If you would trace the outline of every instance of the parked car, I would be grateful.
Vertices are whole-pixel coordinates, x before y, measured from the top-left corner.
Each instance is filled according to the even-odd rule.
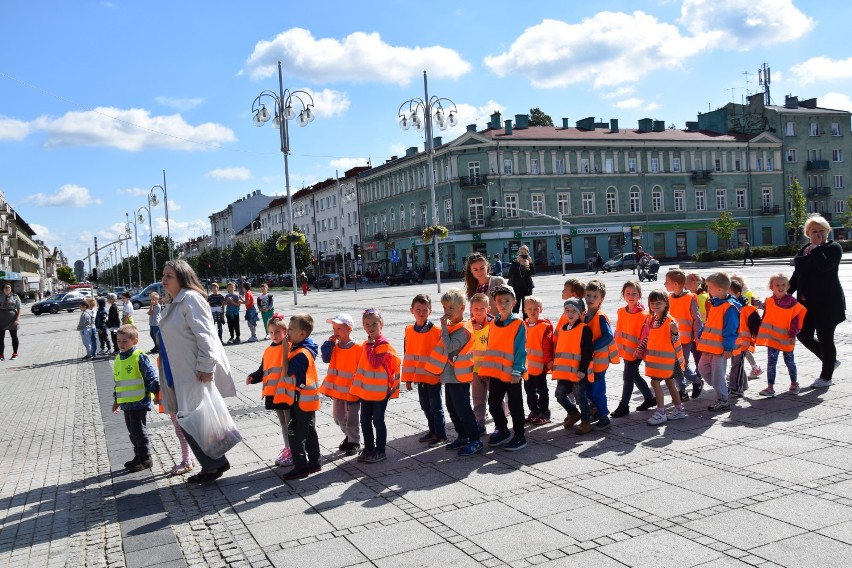
[[[326,288],[331,289],[336,285],[335,282],[341,280],[341,275],[334,273],[329,273],[321,275],[317,278],[314,284],[318,290],[321,288]]]
[[[66,310],[72,312],[78,309],[86,297],[79,291],[71,291],[73,292],[58,293],[36,303],[31,306],[31,312],[35,315],[41,315],[47,313],[55,314],[62,310]]]
[[[280,286],[285,287],[293,287],[293,275],[289,273],[284,273],[278,281]]]
[[[146,307],[150,305],[150,298],[149,296],[151,292],[156,292],[162,297],[164,293],[162,284],[159,282],[146,286],[140,293],[131,296],[131,303],[134,309],[138,309],[144,306]]]
[[[387,276],[385,282],[388,286],[396,284],[402,284],[407,283],[411,285],[416,284],[422,284],[423,280],[422,274],[421,274],[414,270],[405,270],[405,271]]]
[[[616,271],[620,271],[626,268],[632,269],[635,265],[635,253],[631,252],[617,255],[604,263],[603,268],[603,272]]]

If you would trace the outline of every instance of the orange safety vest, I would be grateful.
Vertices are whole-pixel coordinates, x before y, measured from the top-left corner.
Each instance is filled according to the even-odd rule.
[[[386,354],[386,359],[390,358],[389,369],[382,365],[374,368],[370,363],[365,343],[358,363],[350,393],[361,400],[370,401],[380,401],[389,398],[398,398],[400,385],[399,374],[401,366],[401,359],[393,346],[389,344],[380,345],[375,351],[377,355]]]
[[[639,344],[642,328],[648,315],[648,310],[632,313],[628,312],[626,306],[618,309],[618,313],[616,328],[614,333],[616,346],[620,356],[627,361],[635,361],[634,353]]]
[[[469,334],[468,341],[451,360],[442,339],[438,343],[432,351],[425,365],[425,370],[437,379],[441,377],[444,370],[448,364],[454,368],[454,379],[442,379],[447,383],[470,383],[473,379],[473,348],[474,344],[472,327],[469,321],[464,321],[456,324],[448,325],[447,330],[450,335],[461,329],[466,329]]]
[[[439,380],[436,375],[426,371],[424,367],[429,359],[430,354],[441,337],[441,330],[439,326],[433,325],[427,332],[416,332],[413,324],[405,327],[405,350],[402,361],[401,381],[431,384],[438,384]]]
[[[724,317],[728,309],[738,309],[727,301],[718,306],[714,306],[709,310],[705,324],[702,332],[696,341],[697,349],[705,353],[721,355],[724,351],[723,338],[723,333]]]
[[[488,347],[481,360],[479,372],[479,376],[499,379],[503,382],[511,382],[513,365],[515,356],[514,351],[514,340],[523,321],[519,318],[512,321],[507,326],[500,326],[493,322],[489,332]],[[524,371],[523,380],[527,379],[528,373]]]
[[[581,357],[580,350],[582,333],[587,324],[580,322],[569,330],[561,330],[557,337],[554,355],[554,363],[552,373],[552,380],[567,380],[573,382],[579,382],[578,374]],[[593,383],[593,374],[587,372],[587,379]]]
[[[807,309],[800,302],[789,308],[782,308],[778,306],[773,296],[766,299],[764,303],[764,314],[756,340],[757,345],[766,346],[786,352],[794,351],[796,337],[789,337],[789,331],[791,324],[796,318],[801,317],[799,323],[801,328]]]
[[[546,364],[553,361],[553,353],[544,353],[544,337],[548,327],[553,330],[551,321],[542,318],[535,324],[531,326],[525,323],[526,327],[527,369],[530,375],[536,376],[546,373]]]
[[[686,291],[682,296],[676,297],[670,294],[669,297],[669,314],[676,320],[679,331],[681,344],[687,344],[692,342],[694,338],[693,333],[694,320],[692,316],[691,306],[694,301],[697,307],[696,295],[692,292]]]
[[[739,334],[737,340],[737,346],[736,353],[740,353],[746,350],[754,353],[754,349],[756,336],[753,336],[748,326],[748,319],[752,313],[757,313],[757,309],[753,306],[748,304],[741,307],[740,312],[740,317]]]
[[[263,355],[263,380],[262,397],[270,396],[274,397],[278,389],[279,382],[282,380],[283,372],[283,343],[278,345],[271,345],[266,348]]]
[[[594,351],[591,369],[592,372],[597,373],[606,371],[610,363],[620,363],[620,360],[614,339],[610,343],[595,351]],[[593,342],[601,337],[600,316],[604,317],[608,323],[609,321],[608,317],[599,310],[586,325],[590,327],[593,337]]]
[[[646,376],[656,379],[669,379],[673,377],[676,362],[682,371],[685,366],[681,344],[673,345],[672,340],[670,323],[678,321],[669,314],[658,328],[651,327],[649,331],[647,346],[644,359]]]
[[[562,315],[561,314],[557,324],[554,328],[554,344],[556,343],[557,337],[559,333],[564,327],[567,323],[567,317],[563,309]]]
[[[341,348],[338,344],[334,346],[325,379],[320,387],[319,392],[332,398],[349,402],[354,402],[359,399],[350,393],[354,376],[363,348],[362,344],[354,343],[349,348]]]
[[[314,355],[306,347],[299,347],[289,353],[288,361],[292,360],[295,356],[301,353],[307,358],[308,362],[304,385],[300,386],[296,384],[296,376],[288,374],[279,381],[273,400],[273,404],[282,404],[293,405],[298,395],[298,405],[300,409],[306,412],[318,411],[320,407],[320,401],[318,388],[319,384]]]

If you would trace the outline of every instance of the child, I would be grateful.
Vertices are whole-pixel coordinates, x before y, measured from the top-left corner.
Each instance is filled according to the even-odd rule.
[[[80,304],[81,313],[77,328],[79,332],[86,354],[82,359],[84,360],[94,358],[96,354],[95,350],[97,346],[95,331],[95,316],[93,308],[96,303],[93,298],[86,298]],[[88,301],[91,300],[91,305]]]
[[[592,431],[592,426],[588,398],[589,367],[592,361],[594,349],[591,330],[582,320],[582,315],[585,310],[584,300],[578,298],[569,298],[564,303],[564,317],[559,318],[566,322],[562,327],[556,341],[556,345],[552,378],[558,382],[555,394],[556,401],[569,413],[562,424],[568,430],[581,420],[580,426],[574,431],[578,434],[584,434]],[[580,410],[569,397],[572,392]]]
[[[117,296],[113,293],[107,293],[107,301],[109,305],[108,314],[106,324],[107,329],[111,336],[113,348],[113,355],[119,355],[119,349],[117,341],[117,332],[121,325],[118,309],[116,305]]]
[[[742,306],[755,306],[754,293],[749,288],[744,277],[735,273],[730,276],[732,283],[737,283],[741,289],[741,294],[734,294]],[[744,351],[743,354],[750,367],[750,371],[748,375],[748,379],[753,379],[759,377],[764,371],[756,362],[753,353],[754,344],[752,343],[751,350]],[[755,329],[754,336],[757,333]],[[751,313],[751,310],[747,310]]]
[[[710,305],[709,294],[707,293],[705,280],[697,273],[691,272],[687,274],[686,284],[686,288],[695,295],[698,306],[700,319],[702,326],[704,325]],[[697,336],[695,336],[692,343],[691,350],[692,355],[695,362],[696,374],[700,379],[701,376],[697,369],[700,360],[701,352],[697,350],[696,345]]]
[[[677,375],[680,396],[682,400],[687,400],[689,396],[686,391],[686,381],[692,382],[692,399],[698,398],[703,389],[703,383],[696,373],[691,353],[693,341],[700,331],[702,326],[697,299],[693,293],[685,289],[686,281],[686,273],[680,269],[672,269],[667,272],[665,278],[665,287],[669,294],[670,315],[677,322],[685,366],[682,373]]]
[[[754,349],[756,335],[760,326],[760,317],[755,307],[742,294],[743,290],[740,283],[732,277],[729,292],[737,301],[740,305],[740,319],[739,332],[737,340],[737,347],[731,360],[728,382],[729,393],[736,396],[741,397],[748,388],[746,376],[744,369],[744,362],[747,354],[754,361],[752,353]]]
[[[297,313],[290,318],[287,334],[290,344],[286,369],[278,383],[273,401],[274,404],[284,404],[290,406],[290,419],[288,434],[294,467],[282,477],[286,480],[302,479],[321,470],[320,459],[320,449],[315,422],[315,415],[320,406],[318,377],[315,362],[318,347],[310,336],[314,327],[313,317],[306,313]]]
[[[109,333],[107,327],[107,320],[106,299],[102,297],[97,299],[97,303],[98,307],[95,318],[95,325],[100,343],[99,355],[106,355],[111,351],[111,347],[109,337]]]
[[[543,301],[539,297],[532,295],[524,299],[524,313],[528,314],[525,321],[526,329],[527,363],[529,375],[528,379],[524,384],[530,413],[526,421],[536,425],[542,425],[550,422],[551,416],[549,408],[549,395],[547,381],[547,375],[553,368],[553,326],[550,320],[540,317],[543,307]]]
[[[151,292],[149,296],[150,300],[150,304],[148,312],[149,318],[149,333],[154,345],[153,349],[148,352],[150,354],[158,354],[158,339],[160,315],[162,310],[162,307],[159,301],[160,299],[158,292]]]
[[[726,378],[727,361],[732,357],[739,333],[739,303],[726,292],[730,286],[730,279],[725,272],[716,272],[705,278],[711,301],[711,305],[705,324],[698,337],[697,347],[702,353],[699,363],[698,371],[706,382],[716,390],[717,401],[707,408],[711,411],[722,411],[731,409],[728,399],[729,393]]]
[[[480,367],[483,355],[487,348],[490,323],[494,318],[490,313],[489,298],[485,293],[475,293],[470,300],[470,308],[473,343],[474,378],[471,384],[471,395],[474,413],[477,424],[478,433],[480,437],[486,433],[485,423],[486,405],[488,394],[488,380],[479,376]]]
[[[564,284],[561,296],[562,300],[565,301],[571,298],[585,299],[585,283],[576,278],[569,278]],[[556,337],[561,329],[563,328],[566,322],[566,316],[563,309],[563,311],[557,324],[554,329],[554,344],[556,341]]]
[[[360,450],[360,401],[351,392],[353,377],[364,347],[352,340],[351,335],[354,328],[354,319],[346,312],[325,321],[332,324],[332,335],[321,346],[322,361],[329,364],[325,380],[320,388],[320,393],[333,398],[332,416],[335,422],[346,436],[338,448],[348,456],[356,455]]]
[[[138,332],[134,325],[122,325],[117,331],[117,347],[121,353],[114,358],[113,368],[115,385],[112,411],[115,415],[121,410],[125,417],[125,422],[134,450],[134,458],[123,465],[128,471],[136,472],[151,468],[152,464],[150,457],[147,423],[147,412],[152,409],[152,394],[159,393],[159,383],[157,373],[147,357],[142,351],[135,348],[138,341]]]
[[[248,282],[243,282],[244,296],[239,300],[240,304],[244,304],[246,308],[245,319],[251,335],[247,341],[249,343],[258,341],[256,334],[256,329],[259,318],[258,312],[255,303],[254,296],[251,290],[251,284]]]
[[[217,327],[218,337],[222,343],[222,331],[224,320],[223,307],[225,304],[225,297],[220,293],[218,283],[214,282],[210,284],[210,293],[207,299],[210,306],[214,322]]]
[[[122,316],[121,321],[123,325],[134,325],[135,323],[133,318],[134,314],[134,309],[131,300],[131,295],[129,291],[124,291],[126,292],[122,292]]]
[[[480,452],[483,448],[470,399],[470,384],[473,379],[473,335],[470,323],[464,321],[465,301],[464,292],[458,288],[450,288],[440,298],[445,313],[440,319],[441,325],[439,342],[433,349],[425,366],[425,370],[440,377],[440,381],[445,385],[447,402],[450,417],[458,437],[445,447],[451,450],[457,450],[458,456],[470,456]]]
[[[635,351],[638,346],[648,314],[641,302],[642,293],[640,284],[629,280],[622,286],[622,296],[627,305],[618,309],[617,322],[615,332],[615,341],[618,352],[624,363],[623,386],[621,399],[617,408],[611,413],[611,417],[623,417],[629,414],[629,404],[634,388],[638,388],[645,400],[636,408],[637,412],[656,407],[656,399],[644,378],[640,375],[639,368],[642,359],[635,356]]]
[[[497,430],[489,437],[488,447],[495,447],[505,444],[508,451],[520,450],[527,445],[524,435],[524,416],[521,381],[527,378],[526,329],[518,315],[512,312],[513,307],[516,302],[514,291],[505,285],[494,289],[493,297],[498,313],[489,330],[488,346],[480,365],[480,376],[489,378],[488,405]],[[503,408],[503,398],[508,394],[509,408],[513,423],[514,436],[509,432],[507,418]]]
[[[275,410],[280,425],[284,441],[284,445],[275,460],[275,465],[283,467],[293,464],[292,454],[288,432],[291,416],[290,405],[275,402],[275,397],[279,383],[283,381],[288,371],[285,361],[290,351],[287,341],[287,330],[283,315],[277,314],[270,319],[269,330],[272,337],[272,344],[265,349],[261,363],[258,369],[246,377],[246,384],[255,384],[262,381],[262,394],[264,398],[266,410]]]
[[[230,337],[227,344],[240,344],[240,325],[239,321],[240,301],[239,295],[235,293],[235,286],[233,282],[227,283],[227,293],[225,296],[225,302],[226,310],[225,314]]]
[[[428,443],[429,447],[437,447],[447,443],[442,395],[442,386],[437,373],[426,372],[425,366],[430,354],[441,339],[441,330],[428,320],[431,310],[431,300],[427,294],[418,294],[412,300],[410,311],[415,319],[414,324],[406,326],[404,334],[404,354],[402,363],[401,380],[405,382],[407,390],[412,390],[412,383],[417,383],[418,397],[421,409],[426,417],[428,431],[417,440],[422,443]]]
[[[683,344],[679,333],[680,325],[669,312],[671,298],[664,290],[654,290],[649,294],[650,324],[647,329],[647,334],[641,339],[635,355],[644,357],[646,375],[651,379],[657,403],[657,410],[646,422],[650,425],[659,425],[671,420],[684,419],[685,413],[680,393],[676,387],[676,379],[682,375],[685,364],[682,348]],[[674,403],[674,410],[667,416],[661,381],[665,382]]]
[[[807,309],[788,293],[789,279],[782,272],[770,276],[769,287],[773,294],[764,301],[764,315],[756,340],[757,345],[766,346],[768,358],[767,363],[768,387],[758,393],[762,396],[775,397],[774,387],[778,354],[783,351],[783,356],[791,381],[788,393],[797,394],[801,391],[797,379],[797,370],[794,358],[794,349],[797,335],[803,324]]]
[[[351,393],[361,399],[361,423],[364,447],[357,460],[366,463],[377,463],[386,460],[385,450],[387,438],[387,430],[384,417],[388,401],[399,396],[401,360],[396,350],[390,344],[383,334],[383,317],[379,309],[366,309],[362,315],[362,324],[368,338],[363,345],[364,351],[361,356],[354,377]]]
[[[265,335],[264,340],[269,340],[268,323],[273,314],[273,296],[268,293],[268,286],[265,282],[260,285],[260,293],[257,298],[256,301],[263,323],[263,328]]]
[[[605,284],[599,280],[592,280],[586,285],[585,294],[586,311],[583,320],[592,330],[594,353],[591,369],[593,376],[589,382],[589,399],[596,408],[598,419],[594,427],[600,430],[609,428],[611,424],[608,414],[605,379],[606,372],[610,363],[619,363],[620,361],[615,344],[613,331],[608,318],[600,309],[606,294]]]

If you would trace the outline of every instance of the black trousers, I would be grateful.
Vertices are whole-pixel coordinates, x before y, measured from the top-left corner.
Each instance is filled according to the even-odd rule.
[[[19,345],[17,330],[8,330],[11,337],[13,353],[17,353]],[[5,340],[6,330],[0,330],[0,355],[5,355]]]
[[[488,398],[489,410],[497,430],[502,431],[508,430],[508,421],[503,409],[503,398],[508,395],[508,404],[513,424],[514,436],[523,438],[525,417],[521,382],[516,383],[504,382],[495,378],[489,378],[489,394]]]
[[[147,423],[147,410],[131,410],[129,411],[123,411],[124,417],[130,440],[133,446],[135,458],[146,459],[150,457]]]
[[[478,440],[478,428],[471,404],[470,389],[470,383],[445,383],[446,403],[451,421],[459,437],[471,440]]]
[[[229,334],[231,339],[240,339],[240,331],[239,314],[226,314],[226,317]]]
[[[315,423],[315,411],[308,412],[301,409],[297,403],[290,408],[290,423],[288,427],[288,435],[294,466],[298,467],[310,465],[319,465],[320,455],[320,448]]]
[[[837,352],[834,340],[835,329],[837,324],[823,324],[815,317],[811,317],[810,310],[805,317],[802,328],[796,337],[804,346],[821,360],[822,366],[819,378],[828,380],[832,379],[837,357]]]
[[[548,385],[546,372],[539,375],[529,376],[528,380],[524,382],[524,387],[527,397],[527,403],[530,413],[539,415],[544,418],[550,418]]]

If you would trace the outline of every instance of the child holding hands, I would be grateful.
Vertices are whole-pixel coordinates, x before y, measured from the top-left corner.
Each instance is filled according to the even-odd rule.
[[[346,436],[338,448],[348,456],[356,455],[360,450],[360,400],[351,393],[353,378],[364,347],[350,338],[354,327],[354,319],[348,313],[341,313],[326,322],[332,324],[333,333],[321,346],[322,361],[329,364],[326,377],[319,391],[333,399],[332,415],[335,422]]]
[[[756,339],[757,345],[766,346],[768,358],[766,367],[768,384],[766,388],[758,393],[762,396],[775,397],[774,387],[778,354],[781,352],[790,377],[790,386],[787,392],[791,394],[799,394],[800,388],[797,378],[797,370],[794,357],[794,349],[797,335],[801,329],[807,310],[796,298],[789,294],[789,278],[781,272],[770,276],[769,287],[773,294],[763,302],[764,315]]]
[[[697,349],[702,352],[699,362],[698,371],[705,381],[715,389],[717,398],[716,402],[707,408],[714,412],[730,410],[729,393],[726,377],[727,362],[732,357],[739,334],[740,319],[739,312],[740,304],[727,292],[730,287],[730,278],[725,272],[716,272],[706,278],[707,291],[710,295],[711,304],[704,327],[698,336]]]
[[[637,407],[637,411],[647,410],[656,406],[656,399],[644,378],[640,375],[639,368],[642,359],[636,356],[636,351],[649,313],[640,302],[642,293],[640,284],[629,280],[622,286],[622,296],[625,301],[626,305],[618,310],[617,320],[615,332],[615,343],[624,364],[623,385],[621,400],[617,408],[611,413],[611,417],[623,417],[629,414],[629,403],[635,387],[639,389],[644,398],[644,402]]]
[[[585,311],[585,302],[579,298],[569,298],[564,303],[564,313],[560,320],[565,322],[559,331],[556,342],[552,378],[558,382],[555,394],[556,401],[569,413],[564,420],[564,428],[569,429],[581,420],[580,426],[574,431],[578,434],[584,434],[592,431],[591,418],[587,394],[589,378],[589,369],[593,356],[593,347],[592,332],[582,320],[582,315]],[[572,393],[580,410],[569,398]]]
[[[553,367],[553,326],[550,320],[540,317],[543,307],[543,301],[537,296],[530,295],[524,299],[524,313],[528,314],[525,321],[526,329],[527,363],[529,375],[528,380],[524,384],[530,413],[526,421],[536,425],[541,425],[550,422],[549,397],[547,381],[547,375]]]

